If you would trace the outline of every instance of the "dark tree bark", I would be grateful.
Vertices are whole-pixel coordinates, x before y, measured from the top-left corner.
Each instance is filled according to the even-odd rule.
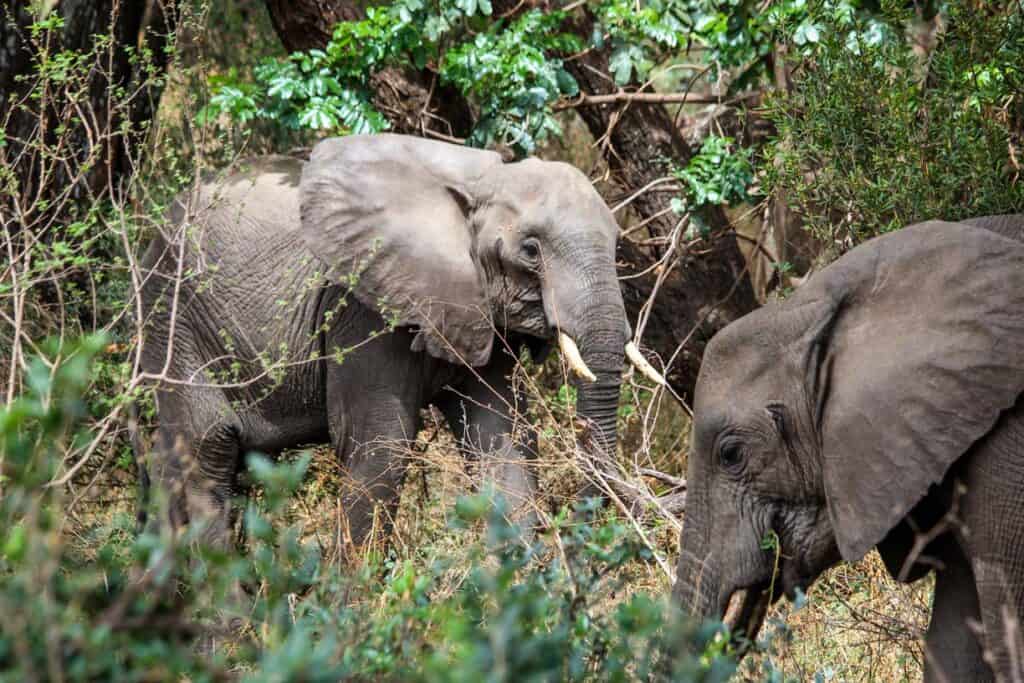
[[[742,258],[724,212],[716,209],[703,216],[712,227],[712,237],[693,250],[678,252],[659,267],[655,267],[664,254],[666,247],[643,247],[628,237],[620,240],[619,253],[624,301],[631,321],[637,321],[640,310],[653,294],[661,268],[672,267],[658,288],[643,334],[643,345],[655,351],[664,363],[673,359],[667,378],[674,391],[686,400],[691,398],[705,344],[723,326],[757,307]],[[631,194],[668,174],[666,159],[684,166],[693,153],[664,106],[628,103],[579,108],[579,113],[596,140],[606,140],[602,151],[619,185]],[[629,205],[641,220],[648,221],[645,238],[670,238],[680,217],[667,210],[671,194],[647,191]],[[617,91],[609,75],[607,49],[592,51],[566,65],[586,94],[605,94]],[[589,35],[592,24],[588,17],[576,28],[579,35]]]
[[[691,396],[704,346],[715,331],[757,306],[746,275],[743,260],[723,212],[715,210],[704,216],[713,227],[713,236],[691,251],[676,251],[662,266],[670,269],[658,288],[644,331],[643,344],[656,352],[663,362],[674,359],[667,378],[675,391],[687,400]],[[666,159],[685,165],[692,152],[662,104],[618,104],[584,107],[579,111],[595,139],[606,141],[601,150],[615,177],[615,185],[631,194],[667,173]],[[389,118],[395,131],[424,134],[422,114],[427,93],[433,92],[428,110],[451,122],[451,135],[466,137],[472,124],[469,107],[458,92],[433,87],[430,72],[383,73],[376,87],[375,103]],[[286,48],[322,47],[330,36],[327,27],[335,17],[361,18],[363,9],[348,0],[301,0],[289,3],[267,0],[268,11]],[[654,292],[660,271],[655,267],[664,254],[664,247],[645,247],[627,238],[620,241],[620,259],[623,293],[631,323],[635,325],[639,312]],[[607,94],[615,91],[607,61],[607,51],[597,50],[567,64],[585,94]],[[646,237],[669,237],[679,218],[666,212],[670,194],[648,191],[632,201],[631,208],[641,220],[649,220]],[[520,6],[512,0],[493,2],[495,15],[502,15]],[[589,35],[592,22],[584,17],[577,28],[578,35]]]
[[[341,21],[357,21],[365,17],[362,7],[350,1],[342,2],[335,0],[265,0],[274,29],[288,52],[302,51],[324,47],[332,36],[334,26]]]
[[[27,0],[12,0],[0,6],[0,118],[7,143],[0,151],[3,167],[17,179],[17,192],[3,194],[4,223],[23,226],[27,220],[38,226],[65,219],[86,205],[120,193],[133,169],[135,152],[157,107],[168,58],[165,48],[174,28],[174,0],[62,0],[49,11],[63,19],[63,28],[33,34],[29,28],[38,17]],[[39,79],[40,65],[50,56],[63,51],[83,57],[88,68],[77,70],[69,81]],[[110,45],[97,41],[97,36],[111,36]]]

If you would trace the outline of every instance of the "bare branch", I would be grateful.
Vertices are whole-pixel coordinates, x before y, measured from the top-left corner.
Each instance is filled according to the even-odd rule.
[[[582,94],[576,99],[556,103],[553,108],[557,111],[582,107],[619,103],[664,104],[674,103],[683,104],[729,104],[760,96],[759,92],[754,91],[743,93],[732,98],[704,94],[684,93],[666,93],[630,92],[621,90],[615,93],[598,95]]]

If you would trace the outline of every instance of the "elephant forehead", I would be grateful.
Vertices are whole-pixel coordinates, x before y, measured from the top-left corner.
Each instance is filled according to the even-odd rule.
[[[749,381],[769,367],[777,366],[784,346],[770,310],[773,306],[769,305],[743,317],[724,328],[711,339],[706,348],[697,384],[713,386],[730,385]]]
[[[568,193],[573,194],[598,196],[586,175],[573,166],[564,162],[544,161],[533,157],[504,166],[501,173],[503,181],[511,181],[525,193],[531,193],[537,196],[556,196]]]
[[[554,218],[562,222],[567,218],[576,217],[583,228],[608,233],[618,230],[610,211],[587,177],[575,167],[565,163],[528,159],[521,162],[506,165],[494,179],[493,196],[497,199],[520,208],[520,210],[537,218]]]

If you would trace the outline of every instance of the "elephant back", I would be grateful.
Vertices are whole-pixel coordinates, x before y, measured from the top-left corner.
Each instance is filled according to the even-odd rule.
[[[1007,214],[965,219],[962,223],[973,226],[982,228],[998,234],[1004,237],[1024,242],[1024,215],[1018,214]]]
[[[162,368],[169,330],[175,330],[175,362],[181,364],[180,373],[186,375],[197,367],[208,367],[209,360],[227,355],[247,361],[270,356],[292,360],[296,354],[308,354],[315,337],[320,286],[316,271],[322,268],[300,239],[298,188],[303,162],[283,155],[240,161],[232,172],[209,176],[193,190],[178,196],[171,208],[164,233],[153,240],[141,263],[145,280],[142,298],[147,331],[146,365]],[[178,325],[170,325],[171,309],[178,317]],[[172,306],[176,281],[178,306]]]

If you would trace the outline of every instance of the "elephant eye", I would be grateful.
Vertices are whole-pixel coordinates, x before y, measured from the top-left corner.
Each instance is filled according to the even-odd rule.
[[[522,258],[524,262],[531,266],[535,266],[539,263],[540,255],[540,243],[535,239],[530,238],[523,241],[520,248]]]
[[[726,441],[721,446],[719,450],[719,460],[723,468],[727,470],[735,470],[742,464],[743,458],[743,453],[741,445],[737,442],[733,441]]]

